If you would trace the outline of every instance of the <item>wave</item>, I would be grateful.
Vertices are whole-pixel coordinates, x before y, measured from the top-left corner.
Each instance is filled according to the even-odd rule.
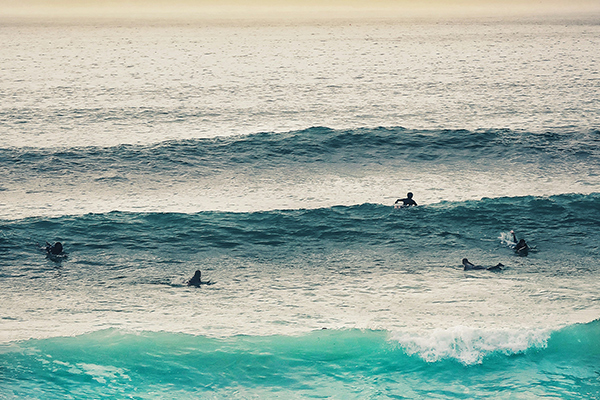
[[[456,360],[466,365],[481,364],[485,358],[495,354],[511,355],[524,353],[530,349],[537,349],[546,347],[550,334],[545,329],[540,329],[528,331],[520,329],[508,330],[486,330],[459,326],[451,329],[435,330],[428,335],[403,333],[396,333],[392,335],[392,340],[397,341],[408,355],[417,355],[427,362],[436,362],[444,360]]]
[[[568,276],[575,288],[579,279],[597,279],[600,235],[600,194],[585,195],[564,195],[547,198],[525,197],[438,204],[398,210],[388,206],[369,204],[309,210],[291,210],[245,213],[205,212],[192,214],[116,212],[54,218],[37,217],[11,221],[0,221],[0,262],[3,266],[1,273],[11,287],[20,288],[30,283],[26,279],[53,279],[55,273],[65,274],[63,279],[78,285],[79,280],[109,282],[119,278],[119,285],[138,286],[145,283],[180,284],[197,269],[202,269],[211,278],[230,281],[230,275],[238,276],[239,269],[250,267],[280,275],[292,270],[303,275],[330,269],[349,275],[384,269],[394,273],[419,273],[425,271],[444,274],[461,267],[461,260],[466,257],[474,263],[488,266],[503,263],[502,275],[525,277],[533,273],[540,279],[556,276]],[[518,257],[505,240],[510,230],[514,230],[519,238],[524,238],[533,249],[528,257]],[[45,260],[41,250],[46,242],[63,242],[67,257],[55,260]]]
[[[567,158],[572,161],[592,163],[597,161],[600,155],[600,131],[531,133],[508,130],[417,130],[400,127],[336,130],[324,127],[313,127],[305,130],[280,133],[263,133],[241,136],[169,141],[153,145],[121,145],[114,147],[59,147],[51,149],[19,148],[0,149],[0,165],[10,168],[27,168],[42,174],[60,171],[67,173],[79,170],[91,170],[96,171],[115,170],[126,171],[132,168],[136,170],[159,171],[186,168],[202,171],[216,171],[242,165],[258,165],[272,167],[292,163],[363,163],[371,161],[389,163],[392,167],[407,162],[427,162],[463,159],[484,159],[511,160],[526,163],[551,161],[562,165]]]
[[[600,185],[598,131],[534,133],[505,130],[411,130],[398,127],[388,128],[337,130],[315,127],[301,131],[172,141],[151,145],[123,145],[111,147],[0,148],[0,190],[6,206],[0,210],[0,218],[48,215],[70,215],[77,212],[140,211],[152,212],[247,211],[310,208],[316,209],[337,205],[390,202],[410,191],[414,192],[420,204],[496,197],[598,192]]]
[[[600,319],[588,323],[571,325],[554,331],[550,331],[546,329],[481,329],[459,326],[449,329],[436,329],[425,334],[421,333],[417,334],[402,332],[396,332],[390,335],[389,341],[398,343],[405,354],[417,356],[427,363],[435,363],[450,360],[457,361],[464,365],[482,364],[486,362],[495,362],[500,358],[522,355],[528,357],[546,356],[561,359],[573,358],[577,359],[596,358],[600,357]]]
[[[573,194],[544,197],[485,198],[478,201],[448,202],[397,210],[392,207],[378,204],[366,204],[351,206],[337,206],[319,209],[287,210],[241,213],[211,211],[191,214],[114,212],[52,218],[38,217],[2,222],[5,239],[11,235],[22,238],[32,234],[41,238],[58,237],[65,241],[95,243],[114,242],[124,246],[142,246],[146,243],[171,245],[177,242],[195,241],[208,248],[229,248],[248,245],[260,245],[274,247],[311,241],[379,245],[396,242],[400,236],[403,240],[438,241],[442,245],[445,239],[469,238],[473,239],[489,236],[495,239],[501,231],[513,229],[532,236],[539,236],[538,241],[544,241],[559,238],[567,243],[570,236],[584,236],[599,237],[600,193],[593,193],[588,195]],[[19,243],[10,243],[17,248]]]
[[[127,332],[111,329],[78,336],[16,342],[0,347],[0,379],[4,382],[0,394],[45,398],[58,398],[68,392],[75,398],[99,395],[150,396],[154,393],[167,393],[174,398],[196,395],[208,395],[219,398],[234,397],[328,396],[358,398],[392,393],[406,397],[458,398],[469,388],[472,395],[485,396],[519,392],[531,395],[583,398],[600,390],[597,378],[600,355],[600,320],[588,323],[569,326],[553,332],[490,331],[461,328],[422,335],[356,330],[322,330],[299,336],[241,336],[218,338],[161,332]]]

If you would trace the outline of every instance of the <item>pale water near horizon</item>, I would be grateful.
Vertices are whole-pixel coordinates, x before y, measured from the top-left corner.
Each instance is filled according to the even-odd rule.
[[[592,17],[578,20],[347,23],[280,25],[6,25],[0,26],[0,272],[0,398],[500,398],[600,398],[600,83],[596,49],[600,47],[600,23]],[[46,241],[63,241],[67,257],[49,259],[41,249]],[[517,256],[511,248],[511,229],[533,247],[526,257]],[[503,263],[503,271],[462,271],[461,258],[486,266]],[[394,210],[393,202],[412,190],[419,207]],[[196,288],[185,285],[197,268],[214,284]]]

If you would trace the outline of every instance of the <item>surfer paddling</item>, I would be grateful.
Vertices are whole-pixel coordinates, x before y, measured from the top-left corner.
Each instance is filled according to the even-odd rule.
[[[41,249],[46,252],[46,257],[51,260],[59,263],[63,260],[67,258],[66,254],[63,250],[63,246],[61,242],[56,242],[53,244],[46,242],[46,246]]]
[[[58,255],[62,254],[63,250],[63,247],[61,242],[56,242],[52,245],[46,241],[46,245],[45,249],[48,255]]]
[[[503,264],[499,263],[497,265],[490,267],[486,267],[488,268],[479,265],[475,265],[468,260],[467,258],[463,258],[462,262],[465,271],[470,270],[481,270],[498,271],[502,270]]]
[[[413,193],[409,191],[406,198],[396,200],[395,204],[394,202],[394,207],[396,208],[400,208],[413,206],[417,206],[417,204],[413,198]],[[398,204],[401,203],[403,204]]]

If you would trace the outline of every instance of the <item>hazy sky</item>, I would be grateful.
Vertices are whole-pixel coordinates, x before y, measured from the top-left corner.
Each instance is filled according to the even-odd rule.
[[[600,13],[600,0],[326,0],[320,1],[304,0],[115,0],[0,0],[0,17],[10,18],[17,17],[48,18],[74,17],[127,18],[179,18],[196,19],[211,18],[272,17],[279,18],[306,17],[310,18],[353,17],[383,17],[396,18],[418,16],[451,17],[460,16],[537,15],[552,14],[556,15]]]

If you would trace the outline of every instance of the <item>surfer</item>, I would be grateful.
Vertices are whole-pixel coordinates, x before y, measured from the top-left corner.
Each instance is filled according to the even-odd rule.
[[[61,242],[57,242],[56,241],[54,245],[49,244],[51,243],[46,242],[46,247],[45,249],[48,255],[58,255],[62,254],[63,250],[63,247]]]
[[[498,271],[502,270],[503,264],[499,263],[497,265],[490,267],[486,267],[488,268],[478,265],[474,265],[473,263],[469,262],[467,258],[463,258],[462,262],[465,271],[470,270],[481,270]]]
[[[46,251],[46,257],[51,260],[58,263],[62,262],[63,260],[67,258],[67,254],[63,252],[63,246],[61,242],[56,242],[52,245],[46,241],[46,247],[41,249]]]
[[[515,233],[511,230],[512,237],[515,244],[514,251],[519,255],[525,256],[527,255],[530,248],[524,239],[517,240]]]
[[[202,284],[210,284],[210,280],[205,282],[201,281],[201,272],[200,270],[196,270],[194,275],[187,283],[188,286],[199,286]]]
[[[398,203],[402,202],[403,203],[399,206],[402,207],[417,206],[417,204],[412,198],[414,193],[410,192],[408,194],[407,192],[407,197],[403,199],[399,199],[394,203],[396,208],[398,204]]]

